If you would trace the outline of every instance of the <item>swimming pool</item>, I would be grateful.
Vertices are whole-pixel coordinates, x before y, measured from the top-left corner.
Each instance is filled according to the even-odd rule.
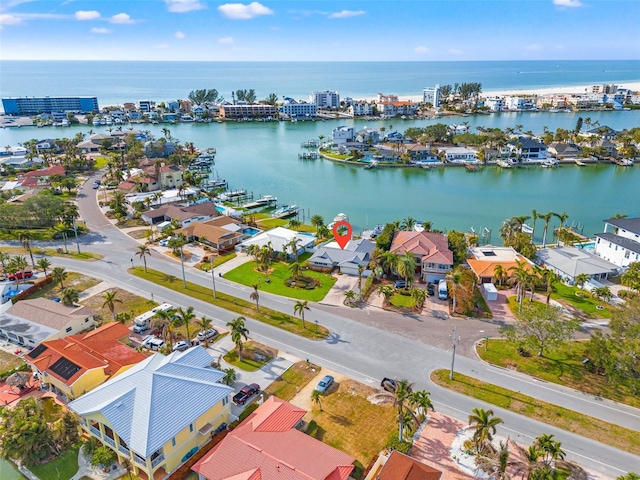
[[[242,230],[242,232],[244,235],[253,236],[259,233],[261,231],[255,228],[250,228],[250,227]]]
[[[222,206],[216,205],[215,207],[216,211],[221,212],[219,213],[224,213],[226,210],[226,208]]]
[[[588,243],[575,244],[576,248],[582,249],[585,250],[595,250],[595,242],[586,242]]]

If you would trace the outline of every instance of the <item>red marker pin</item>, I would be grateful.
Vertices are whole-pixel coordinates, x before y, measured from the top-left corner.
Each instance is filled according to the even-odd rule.
[[[332,230],[336,241],[342,250],[343,250],[351,239],[352,233],[352,226],[348,222],[344,221],[337,221],[334,225]],[[339,229],[341,228],[346,228],[347,230],[346,234],[340,236]]]

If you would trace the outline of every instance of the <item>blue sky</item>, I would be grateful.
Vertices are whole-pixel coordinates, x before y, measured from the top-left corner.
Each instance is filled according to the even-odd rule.
[[[25,60],[179,60],[212,61],[406,61],[452,60],[640,59],[640,0],[407,0],[391,1],[263,0],[241,3],[201,0],[60,0],[0,0],[0,59]]]

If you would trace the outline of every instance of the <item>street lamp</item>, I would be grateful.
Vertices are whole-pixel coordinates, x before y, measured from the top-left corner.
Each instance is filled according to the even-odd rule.
[[[75,238],[77,246],[78,254],[82,253],[81,252],[78,239],[77,226],[75,218],[73,220],[73,226],[75,234]]]
[[[182,269],[183,282],[183,286],[185,290],[187,289],[185,272],[184,263],[183,247],[181,244],[180,249],[180,254]]]
[[[213,289],[213,298],[216,299],[216,293],[215,278],[214,271],[213,256],[211,256],[210,259],[211,272]]]
[[[456,348],[459,343],[461,339],[461,338],[457,333],[456,327],[454,327],[452,334],[451,333],[449,337],[451,340],[453,349],[452,356],[452,360],[450,374],[449,379],[453,381],[454,375],[454,368]]]

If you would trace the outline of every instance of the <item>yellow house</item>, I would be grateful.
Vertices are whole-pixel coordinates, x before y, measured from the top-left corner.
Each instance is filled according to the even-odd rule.
[[[48,386],[53,391],[67,400],[76,398],[98,386],[110,378],[124,371],[133,365],[144,360],[148,357],[123,344],[118,340],[129,335],[130,331],[126,326],[117,322],[110,322],[94,330],[85,333],[42,342],[26,355],[25,359],[30,365],[43,386]]]
[[[203,347],[197,346],[182,352],[175,352],[168,356],[156,354],[70,403],[68,407],[80,416],[83,428],[92,436],[96,437],[115,451],[121,464],[125,459],[130,462],[136,475],[145,479],[162,478],[175,470],[209,440],[215,429],[223,423],[229,423],[230,411],[230,396],[234,389],[218,382],[226,375],[211,367],[213,360]]]

